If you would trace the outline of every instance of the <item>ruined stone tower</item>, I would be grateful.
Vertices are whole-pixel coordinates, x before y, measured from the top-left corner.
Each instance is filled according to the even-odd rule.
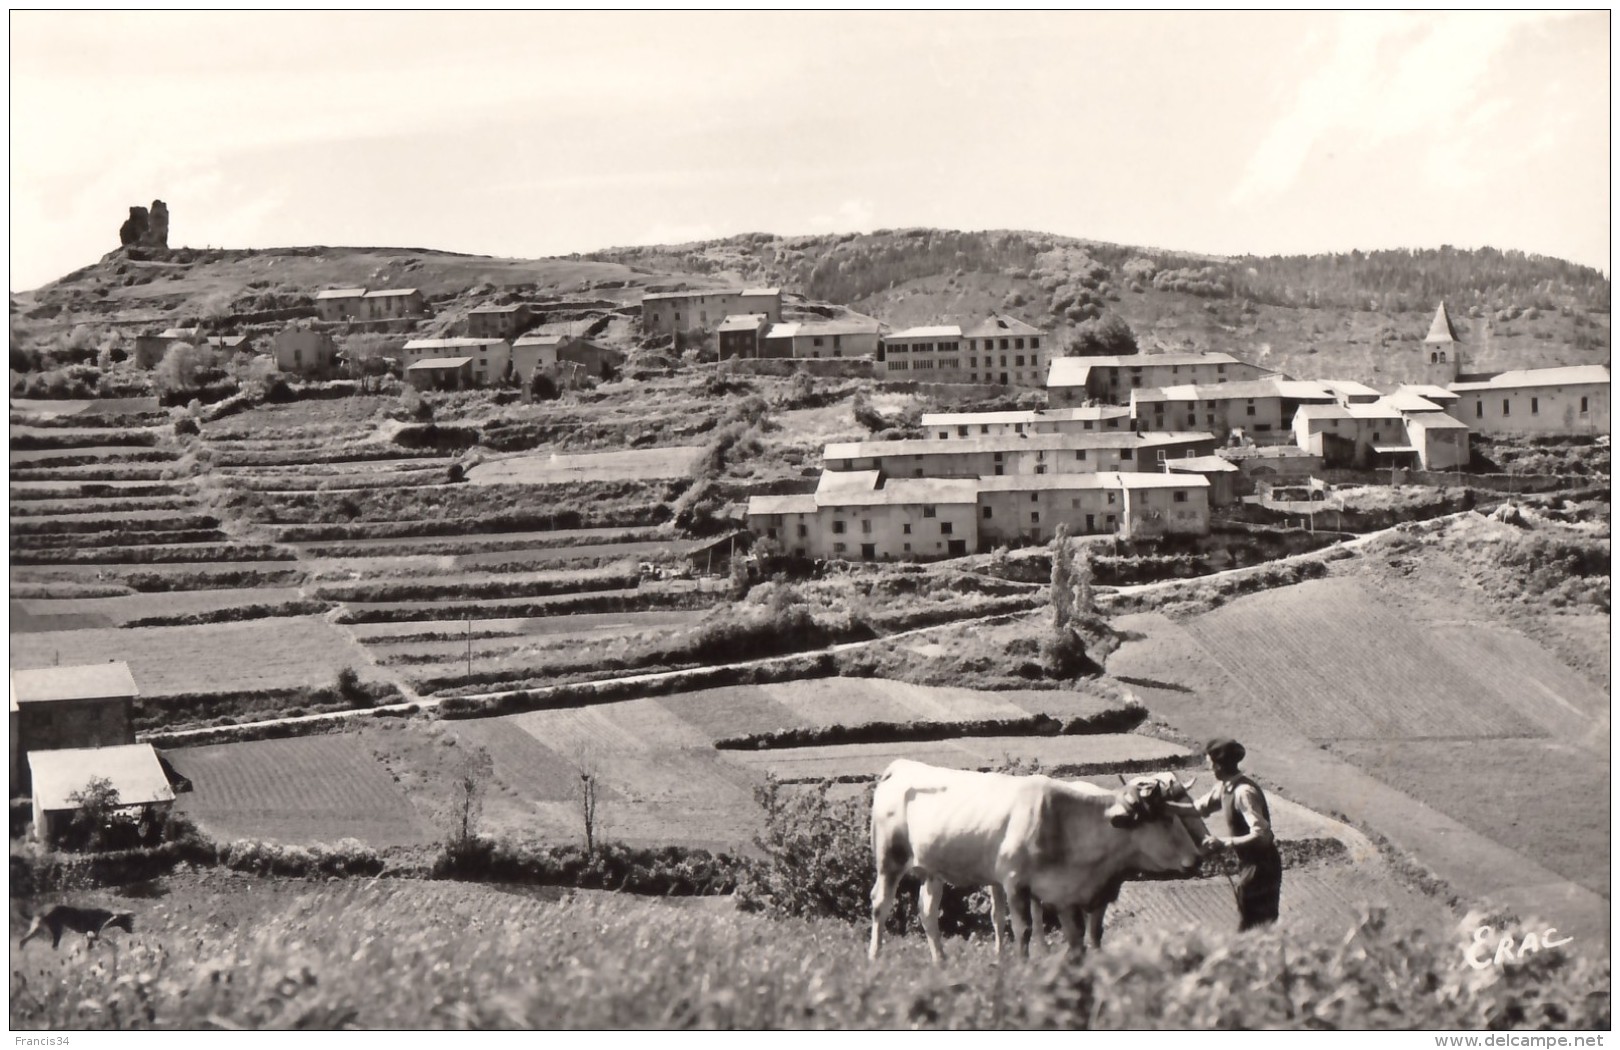
[[[150,207],[130,206],[129,216],[121,226],[119,233],[121,247],[166,248],[169,225],[169,214],[165,202],[155,199]]]

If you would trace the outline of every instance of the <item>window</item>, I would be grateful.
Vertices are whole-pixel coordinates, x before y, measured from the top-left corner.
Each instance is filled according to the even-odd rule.
[[[1032,337],[1030,340],[1030,349],[1039,349],[1039,339]]]
[[[940,524],[941,534],[944,535],[951,535],[953,531],[953,523],[949,521],[945,521]]]
[[[862,533],[869,535],[872,531],[872,525],[871,520],[867,519],[861,521]]]
[[[1038,524],[1040,520],[1040,516],[1038,511],[1030,513],[1030,519],[1032,524]]]
[[[1034,473],[1040,475],[1046,473],[1046,467],[1044,464],[1040,464],[1035,467]]]
[[[1256,408],[1253,404],[1246,406],[1246,416],[1251,417],[1256,416]]]
[[[990,433],[990,426],[987,424],[980,424],[980,433],[986,435]]]
[[[963,437],[968,437],[970,433],[970,426],[962,425],[957,428],[958,436]]]
[[[912,548],[911,549],[911,544],[908,542],[903,544],[903,548],[904,552],[910,552]]]
[[[1001,367],[1007,367],[1007,355],[1003,354],[1000,357],[1000,363]]]
[[[1024,348],[1024,339],[1020,338],[1016,338],[1014,341],[1014,350],[1020,350]]]
[[[1134,460],[1134,450],[1130,448],[1125,448],[1120,450],[1120,458],[1123,460]]]
[[[812,345],[816,347],[820,347],[824,345],[823,337],[812,337]]]
[[[1087,431],[1094,429],[1093,422],[1088,420],[1083,422],[1083,429]]]
[[[766,529],[768,538],[775,541],[778,537],[778,530],[773,527]]]
[[[939,439],[944,440],[949,438],[949,431],[939,431],[938,434]]]
[[[833,548],[835,553],[844,553],[846,550],[846,544],[842,542],[835,542]]]
[[[1580,398],[1580,406],[1579,410],[1581,414],[1585,414],[1589,412],[1588,405],[1588,398],[1584,396]]]
[[[912,533],[912,527],[910,523],[902,523],[902,533],[908,535]]]
[[[1024,424],[1020,423],[1015,423],[1014,426],[1015,432],[1021,434],[1024,432]]]
[[[797,527],[797,534],[799,538],[807,538],[809,530],[807,525],[803,524],[799,524]]]
[[[1539,407],[1538,398],[1532,397],[1530,401],[1530,410],[1532,415],[1539,414]]]
[[[994,461],[999,464],[999,463],[1003,462],[1003,458],[1004,454],[1000,452],[996,452],[994,455]]]
[[[1475,405],[1476,413],[1476,418],[1482,418],[1483,414],[1483,405],[1482,401],[1476,401]],[[1583,399],[1583,410],[1584,412],[1585,399]]]
[[[1184,503],[1188,502],[1188,494],[1186,491],[1178,490],[1173,493],[1173,501],[1177,503]]]
[[[1024,355],[1015,355],[1015,367],[1023,367],[1025,362],[1024,361]]]
[[[936,516],[936,508],[931,505],[925,505],[923,508],[923,518],[932,518]]]
[[[1116,493],[1110,491],[1107,494],[1107,503],[1113,506],[1116,502]],[[1110,524],[1112,521],[1112,515],[1109,518]]]
[[[1502,415],[1505,417],[1510,415],[1510,403],[1509,399],[1503,398],[1503,406]]]
[[[845,522],[841,520],[835,520],[833,523],[833,534],[845,534]]]
[[[1087,458],[1087,454],[1086,450],[1077,450],[1075,454],[1076,461],[1085,461]]]
[[[969,365],[970,369],[977,369],[977,357],[969,357]]]
[[[1196,413],[1189,413],[1187,419],[1187,423],[1189,427],[1196,426],[1196,420],[1197,418]]]
[[[1009,349],[1009,340],[1006,338],[1001,338],[999,347],[1001,350],[1005,350]]]

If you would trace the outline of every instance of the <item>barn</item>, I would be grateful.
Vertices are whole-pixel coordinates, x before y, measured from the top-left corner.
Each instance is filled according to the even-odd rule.
[[[162,815],[174,801],[175,793],[151,744],[129,744],[120,746],[32,751],[27,754],[32,778],[32,803],[35,837],[44,842],[57,840],[70,824],[78,805],[70,796],[83,791],[94,778],[105,778],[118,793],[119,813]]]

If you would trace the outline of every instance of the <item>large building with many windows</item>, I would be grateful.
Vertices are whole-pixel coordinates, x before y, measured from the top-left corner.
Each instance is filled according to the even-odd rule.
[[[1607,433],[1610,428],[1611,377],[1609,369],[1601,364],[1507,371],[1495,375],[1449,383],[1449,388],[1458,398],[1447,410],[1472,430],[1487,434],[1528,434],[1551,433],[1586,434]]]
[[[748,288],[738,290],[717,290],[646,294],[642,301],[642,331],[647,334],[668,334],[700,330],[713,331],[729,316],[748,314],[764,314],[772,323],[782,320],[781,288]]]
[[[966,330],[954,324],[910,328],[883,336],[879,350],[879,376],[933,382],[1038,387],[1044,379],[1049,340],[1043,331],[1016,319],[1002,315],[996,315]]]
[[[1204,432],[1136,434],[1128,431],[1048,434],[836,443],[825,446],[822,465],[827,472],[879,470],[892,477],[980,477],[1023,474],[1162,471],[1165,459],[1211,454],[1217,445],[1216,437]]]
[[[1067,409],[1038,409],[991,412],[933,413],[922,415],[920,425],[928,437],[940,439],[1031,434],[1080,433],[1098,431],[1131,430],[1131,409],[1120,406],[1081,406]]]

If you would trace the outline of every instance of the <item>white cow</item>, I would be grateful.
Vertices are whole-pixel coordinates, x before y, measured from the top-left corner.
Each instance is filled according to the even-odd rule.
[[[1100,945],[1104,913],[1127,876],[1137,873],[1192,873],[1200,862],[1200,845],[1209,835],[1184,786],[1172,773],[1136,778],[1117,792],[1082,782],[1064,782],[1043,775],[1023,776],[944,769],[905,759],[894,761],[879,780],[873,798],[872,831],[877,877],[872,893],[872,930],[869,954],[875,960],[900,877],[915,871],[923,881],[919,897],[921,918],[935,963],[944,957],[938,922],[944,884],[990,887],[997,949],[1002,949],[1002,924],[1009,911],[1015,940],[1026,957],[1032,928],[1032,899],[1057,910],[1069,947],[1082,952],[1081,921],[1093,947]]]

